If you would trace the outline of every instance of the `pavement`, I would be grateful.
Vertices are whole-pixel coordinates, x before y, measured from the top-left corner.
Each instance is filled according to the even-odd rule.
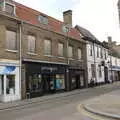
[[[84,105],[84,109],[88,111],[89,112],[93,113],[97,115],[103,116],[109,118],[116,119],[114,120],[118,119],[120,120],[120,91],[119,89],[114,91],[113,91],[109,93],[102,95],[101,95],[98,97],[96,97],[92,99],[85,101]]]

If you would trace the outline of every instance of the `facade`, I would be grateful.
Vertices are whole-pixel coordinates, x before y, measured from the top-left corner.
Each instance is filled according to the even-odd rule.
[[[0,57],[2,62],[0,64],[1,66],[4,62],[4,66],[0,68],[1,75],[0,84],[1,82],[0,91],[1,92],[0,99],[2,101],[10,101],[20,99],[25,99],[28,95],[31,97],[35,97],[47,94],[50,94],[62,91],[67,91],[79,88],[87,87],[86,70],[87,66],[86,65],[86,42],[82,40],[80,34],[76,29],[72,27],[72,11],[70,10],[63,13],[64,18],[64,22],[57,20],[42,13],[10,0],[0,0],[0,42],[1,40],[0,49]],[[9,83],[8,85],[8,81],[12,81]]]
[[[120,22],[120,0],[118,0],[118,10],[119,20],[119,24]]]
[[[79,30],[80,34],[82,34],[82,40],[83,38],[86,42],[87,40],[86,50],[87,48],[87,67],[88,79],[88,83],[89,85],[91,81],[92,81],[93,79],[96,84],[100,84],[104,83],[108,81],[108,69],[109,67],[107,62],[108,52],[108,48],[106,47],[99,41],[87,30],[79,26],[74,27],[78,30]]]

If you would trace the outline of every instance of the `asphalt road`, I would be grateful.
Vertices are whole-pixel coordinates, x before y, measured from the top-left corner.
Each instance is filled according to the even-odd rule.
[[[66,97],[59,98],[47,101],[44,102],[31,104],[27,106],[22,106],[18,108],[13,109],[6,111],[1,111],[0,114],[0,120],[94,120],[94,119],[89,117],[82,113],[80,109],[77,108],[79,104],[81,104],[85,102],[85,101],[97,96],[110,92],[117,89],[120,89],[119,85],[113,84],[114,85],[110,84],[112,85],[107,85],[103,87],[99,87],[90,89],[87,90],[89,91],[82,92],[79,94],[77,94]]]

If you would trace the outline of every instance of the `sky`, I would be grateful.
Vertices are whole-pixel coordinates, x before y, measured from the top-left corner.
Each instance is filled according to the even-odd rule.
[[[118,41],[116,42],[120,44],[120,28],[118,15],[118,11],[117,4],[118,0],[14,0],[27,6],[37,10],[46,14],[50,16],[60,20],[63,21],[63,12],[67,10],[72,10],[73,12],[73,27],[77,24],[89,30],[98,40],[103,41],[107,41],[107,37],[110,36],[112,36],[113,41]]]

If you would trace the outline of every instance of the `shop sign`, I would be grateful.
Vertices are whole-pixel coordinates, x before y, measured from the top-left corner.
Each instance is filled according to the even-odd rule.
[[[0,66],[0,74],[14,74],[15,73],[16,67],[14,66]]]
[[[57,68],[53,67],[42,67],[41,69],[43,73],[43,71],[46,72],[50,72],[57,71]]]

